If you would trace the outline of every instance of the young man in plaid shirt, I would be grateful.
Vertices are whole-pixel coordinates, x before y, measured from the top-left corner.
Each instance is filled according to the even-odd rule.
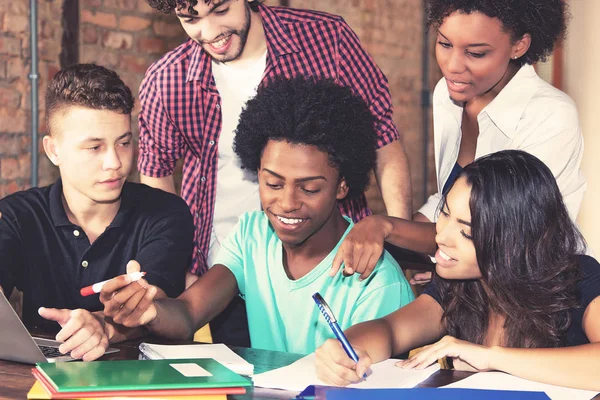
[[[138,162],[142,183],[175,193],[173,174],[177,160],[184,157],[181,195],[190,206],[196,225],[194,261],[188,279],[188,285],[211,266],[223,240],[242,213],[260,209],[257,184],[252,177],[242,170],[232,148],[233,139],[239,116],[247,100],[254,97],[257,87],[280,75],[290,77],[301,75],[333,79],[341,85],[348,86],[366,101],[375,117],[378,146],[375,172],[389,216],[411,218],[411,189],[407,159],[396,127],[393,122],[391,98],[386,78],[362,47],[356,35],[340,17],[318,12],[265,6],[258,0],[147,0],[150,6],[166,13],[175,13],[189,37],[187,41],[164,56],[150,67],[140,87],[140,152]],[[364,195],[357,199],[340,203],[341,211],[356,221],[370,214]],[[218,333],[220,322],[212,321],[213,334],[233,344],[247,344],[246,340],[240,341]],[[240,319],[231,314],[227,319]]]

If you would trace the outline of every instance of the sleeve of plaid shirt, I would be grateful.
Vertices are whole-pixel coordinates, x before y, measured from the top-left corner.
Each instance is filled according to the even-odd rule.
[[[341,31],[338,54],[339,72],[339,79],[341,84],[351,87],[354,91],[365,99],[376,119],[376,130],[379,136],[377,145],[380,148],[399,138],[399,132],[392,118],[393,111],[391,97],[387,79],[368,53],[363,49],[358,37],[344,21],[341,26]]]
[[[165,177],[173,174],[177,160],[182,157],[184,148],[184,140],[178,128],[172,123],[168,111],[164,106],[160,92],[157,86],[157,75],[147,75],[141,85],[139,94],[141,107],[141,111],[139,115],[139,145],[138,168],[143,175],[154,177]]]

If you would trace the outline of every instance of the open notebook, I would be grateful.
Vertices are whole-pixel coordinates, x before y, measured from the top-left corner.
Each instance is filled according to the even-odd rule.
[[[224,344],[204,344],[182,345],[162,345],[145,343],[141,343],[139,349],[144,358],[149,359],[174,359],[197,358],[212,358],[233,371],[238,374],[248,376],[253,374],[254,366],[245,360],[234,352]]]
[[[306,387],[310,385],[326,385],[317,378],[315,368],[315,354],[313,353],[285,367],[277,369],[253,376],[253,380],[254,386],[292,391],[301,391]],[[359,383],[347,386],[353,388],[412,388],[428,378],[435,372],[439,370],[439,364],[437,363],[429,367],[422,370],[414,370],[397,368],[394,364],[400,360],[389,359],[373,365],[367,377]]]

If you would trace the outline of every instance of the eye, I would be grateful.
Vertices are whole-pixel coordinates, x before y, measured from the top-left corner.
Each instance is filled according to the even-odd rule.
[[[462,236],[469,240],[472,240],[473,238],[472,236],[465,233],[464,230],[461,230],[460,232]]]
[[[302,192],[303,191],[306,193],[310,195],[315,194],[320,192],[320,189],[311,190],[304,188],[302,188]]]
[[[487,53],[483,52],[484,53],[467,52],[468,55],[475,58],[481,58],[485,57]]]
[[[95,146],[87,148],[87,150],[92,151],[94,152],[99,150],[100,148],[99,144],[98,146]]]
[[[274,183],[265,182],[266,186],[272,189],[276,190],[281,189],[282,185],[278,184],[272,184]]]
[[[226,8],[221,10],[215,10],[214,13],[215,14],[220,16],[223,15],[227,14],[228,10],[229,12],[229,7]]]
[[[125,147],[129,147],[131,145],[131,141],[127,141],[125,142],[119,143],[119,146]]]
[[[448,48],[447,49],[452,47],[452,45],[450,43],[441,41],[438,41],[438,44],[444,48]]]

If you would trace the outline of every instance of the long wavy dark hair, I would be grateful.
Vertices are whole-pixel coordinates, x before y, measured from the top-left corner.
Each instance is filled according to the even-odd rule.
[[[577,306],[576,291],[580,273],[577,255],[584,251],[584,240],[569,216],[554,177],[546,165],[535,157],[522,151],[506,150],[483,157],[464,168],[459,177],[465,177],[470,187],[471,232],[483,283],[479,280],[446,280],[436,275],[442,300],[443,320],[448,334],[470,342],[482,344],[487,334],[490,310],[505,317],[503,346],[524,348],[545,347],[559,347],[565,344],[566,332],[571,323],[571,310]]]

